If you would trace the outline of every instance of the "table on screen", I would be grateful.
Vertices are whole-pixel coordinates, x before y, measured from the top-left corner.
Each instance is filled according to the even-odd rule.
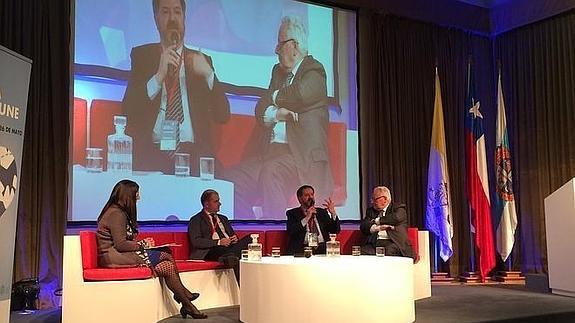
[[[130,179],[139,184],[141,198],[138,202],[137,208],[139,221],[154,220],[166,220],[169,216],[174,215],[180,220],[187,220],[202,209],[200,198],[202,192],[207,189],[213,189],[218,191],[222,204],[220,213],[226,215],[233,220],[234,186],[232,182],[221,180],[203,180],[199,178],[189,176],[183,177],[171,175],[165,175],[159,172],[147,172],[117,173],[105,172],[95,173],[87,172],[84,167],[74,164],[73,173],[72,206],[73,221],[95,221],[107,200],[115,184],[122,179]]]

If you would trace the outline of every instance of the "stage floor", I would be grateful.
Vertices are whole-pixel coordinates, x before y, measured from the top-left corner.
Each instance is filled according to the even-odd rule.
[[[456,284],[448,286],[440,285],[432,285],[432,298],[416,301],[416,323],[437,322],[534,322],[575,322],[575,298],[560,296],[547,293],[538,293],[529,291],[522,285],[462,285]],[[214,323],[239,322],[239,306],[224,308],[205,310],[209,317],[203,323]],[[11,315],[10,323],[27,323],[36,322],[51,323],[60,322],[60,311],[52,310],[49,314],[44,311],[40,311],[33,315],[22,316],[15,313]],[[179,315],[159,321],[163,323],[173,323],[190,322],[189,317],[186,321]],[[302,322],[300,318],[293,321]]]

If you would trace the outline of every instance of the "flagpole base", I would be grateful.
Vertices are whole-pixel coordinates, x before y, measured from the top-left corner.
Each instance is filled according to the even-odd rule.
[[[463,273],[458,277],[460,282],[473,284],[482,283],[482,281],[480,277],[478,272],[472,271],[468,271],[470,272],[465,272]]]
[[[525,282],[525,278],[520,271],[498,271],[496,275],[492,279],[499,282],[512,283],[523,283]]]
[[[456,280],[456,279],[449,276],[449,273],[443,272],[436,272],[431,274],[431,280],[432,284],[449,284],[457,281]]]

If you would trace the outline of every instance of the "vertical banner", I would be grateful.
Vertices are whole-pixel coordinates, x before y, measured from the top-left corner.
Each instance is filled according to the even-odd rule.
[[[7,321],[9,317],[11,290],[13,267],[19,191],[19,187],[21,175],[21,166],[25,128],[29,81],[31,69],[31,60],[0,46],[0,247],[0,281],[0,321]]]

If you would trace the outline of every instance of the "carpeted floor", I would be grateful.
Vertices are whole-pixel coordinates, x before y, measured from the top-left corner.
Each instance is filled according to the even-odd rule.
[[[473,286],[456,284],[452,286],[432,286],[432,298],[416,301],[416,323],[440,322],[444,323],[455,322],[461,323],[470,322],[503,322],[516,323],[553,322],[575,322],[575,298],[566,297],[550,294],[537,293],[526,290],[523,285],[499,285]],[[59,309],[47,311],[39,311],[32,315],[20,315],[14,312],[10,319],[10,323],[29,323],[33,322],[54,323],[61,321],[61,313]],[[206,310],[205,312],[209,315],[208,319],[199,321],[203,323],[216,323],[239,322],[239,306]],[[190,322],[191,318],[185,319],[178,315],[159,321],[163,323],[175,323]]]
[[[480,286],[459,285],[455,286],[432,286],[432,298],[416,301],[416,322],[420,323],[435,322],[456,322],[460,323],[467,322],[575,322],[575,298],[560,296],[552,294],[535,293],[527,290],[521,285],[492,285]]]
[[[481,286],[456,285],[452,286],[432,286],[432,298],[416,301],[416,323],[440,322],[444,323],[455,322],[459,323],[472,322],[575,322],[575,298],[564,297],[551,294],[544,294],[527,291],[523,285],[493,285]],[[229,307],[229,308],[209,310],[205,311],[209,316],[207,320],[201,320],[205,323],[228,322],[239,322],[239,307]],[[162,323],[176,323],[189,322],[179,315],[159,321]]]

